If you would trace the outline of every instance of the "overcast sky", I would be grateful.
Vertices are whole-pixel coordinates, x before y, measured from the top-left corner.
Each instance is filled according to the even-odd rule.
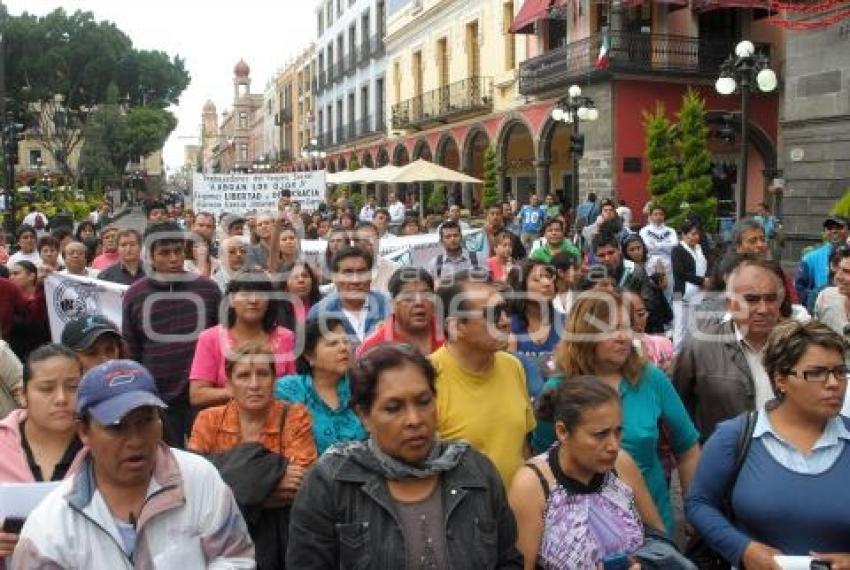
[[[219,113],[230,107],[232,100],[232,70],[238,60],[243,57],[251,67],[252,93],[263,93],[267,83],[276,70],[298,55],[314,39],[316,27],[313,12],[314,0],[238,0],[231,2],[216,0],[147,0],[143,1],[117,0],[4,0],[10,13],[16,15],[26,11],[39,15],[48,13],[61,6],[70,13],[79,9],[93,12],[96,20],[111,20],[131,38],[136,48],[162,50],[185,59],[192,81],[181,97],[179,107],[172,110],[180,122],[165,147],[165,161],[169,168],[179,168],[183,161],[183,146],[197,141],[202,106],[207,99],[213,99]]]

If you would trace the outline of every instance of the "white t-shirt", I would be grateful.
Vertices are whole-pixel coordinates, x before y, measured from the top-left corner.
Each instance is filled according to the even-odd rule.
[[[35,228],[36,226],[36,221],[39,217],[43,223],[42,227],[46,227],[48,224],[48,219],[43,213],[36,211],[28,213],[23,220],[23,224],[31,226]]]
[[[357,336],[361,342],[365,339],[366,333],[366,322],[368,314],[368,306],[366,304],[359,312],[353,312],[343,308],[342,311],[354,329]]]
[[[389,206],[388,211],[392,222],[403,222],[405,215],[405,206],[401,201],[397,201]]]
[[[22,260],[31,262],[37,266],[41,264],[41,259],[39,253],[35,251],[29,254],[21,252],[20,250],[10,256],[6,267],[10,267],[17,262]]]

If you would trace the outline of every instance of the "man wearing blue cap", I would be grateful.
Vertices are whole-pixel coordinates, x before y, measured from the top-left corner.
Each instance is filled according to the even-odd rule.
[[[245,522],[231,493],[211,464],[199,456],[167,447],[162,440],[163,426],[159,411],[167,406],[159,397],[153,377],[142,365],[130,360],[113,360],[90,369],[82,378],[77,397],[78,433],[85,446],[71,468],[71,475],[29,515],[12,558],[12,568],[19,570],[39,568],[206,568],[255,569],[254,550]]]

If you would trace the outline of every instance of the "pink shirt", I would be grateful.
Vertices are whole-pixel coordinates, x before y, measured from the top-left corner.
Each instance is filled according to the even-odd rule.
[[[194,382],[212,383],[214,387],[224,387],[226,382],[225,363],[227,353],[234,348],[234,340],[229,330],[221,324],[205,330],[199,335],[189,377]],[[296,372],[294,351],[295,335],[285,327],[276,327],[270,334],[270,344],[275,356],[275,370],[278,377]]]
[[[103,270],[119,262],[120,258],[119,254],[117,251],[114,253],[103,253],[99,255],[93,260],[92,264],[92,268],[99,270]]]

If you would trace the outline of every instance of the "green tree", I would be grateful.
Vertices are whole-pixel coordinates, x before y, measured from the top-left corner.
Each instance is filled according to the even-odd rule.
[[[86,125],[100,106],[106,103],[110,86],[115,85],[128,107],[145,106],[162,109],[176,102],[190,80],[182,59],[157,51],[135,50],[129,37],[114,24],[107,21],[96,21],[91,12],[77,11],[70,15],[60,8],[40,18],[25,12],[19,16],[11,16],[0,4],[0,31],[3,35],[7,96],[11,99],[18,121],[27,124],[29,136],[38,140],[68,175],[72,172],[68,161],[82,142]]]
[[[491,206],[500,204],[501,199],[498,189],[498,169],[496,161],[496,153],[492,146],[489,146],[484,153],[484,181],[483,206],[485,209]]]
[[[433,189],[429,194],[426,204],[429,211],[433,214],[437,214],[442,215],[446,209],[447,203],[447,185],[444,183],[438,183],[434,185]]]
[[[831,214],[837,215],[845,217],[850,218],[850,188],[848,188],[840,199],[835,203],[830,211]]]
[[[711,155],[708,149],[708,141],[709,131],[706,124],[704,100],[692,89],[688,89],[683,98],[682,106],[678,114],[678,123],[676,147],[681,169],[679,181],[671,192],[676,209],[668,212],[668,223],[673,227],[678,227],[689,213],[696,213],[702,221],[704,230],[711,232],[715,231],[717,201],[714,195],[711,174]]]
[[[679,179],[678,164],[675,155],[675,129],[667,117],[664,105],[658,102],[653,113],[644,112],[644,127],[646,135],[646,143],[649,173],[648,188],[652,202],[664,208],[668,215],[672,215],[678,208],[678,203],[672,192]]]

